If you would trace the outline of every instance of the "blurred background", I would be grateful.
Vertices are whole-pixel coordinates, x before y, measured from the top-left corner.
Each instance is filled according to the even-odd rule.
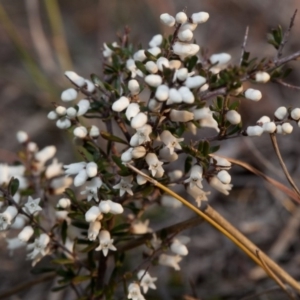
[[[186,8],[188,14],[204,10],[210,14],[210,20],[196,29],[195,37],[200,46],[210,53],[229,52],[233,58],[232,64],[238,63],[246,27],[249,26],[249,35],[246,49],[254,57],[272,57],[276,54],[274,48],[266,43],[267,32],[279,24],[286,29],[295,10],[300,7],[300,0],[273,1],[269,0],[229,0],[225,1],[215,0],[162,0],[84,0],[26,0],[20,1],[0,0],[0,162],[14,162],[18,146],[15,135],[18,130],[24,130],[42,147],[51,144],[57,145],[59,160],[71,163],[73,150],[71,138],[46,117],[52,106],[51,102],[59,102],[61,91],[71,86],[63,74],[67,70],[73,70],[87,79],[92,72],[101,75],[103,43],[117,40],[116,33],[121,33],[126,25],[131,29],[131,42],[147,47],[152,36],[158,33],[167,35],[172,32],[160,23],[159,14],[167,12],[173,15]],[[234,191],[227,197],[217,195],[211,198],[211,204],[261,248],[272,255],[291,274],[300,281],[300,246],[299,239],[300,215],[299,210],[290,199],[264,182],[235,166],[233,170]],[[184,299],[188,295],[200,299],[240,299],[245,296],[266,290],[275,286],[272,281],[260,275],[250,260],[233,245],[208,225],[204,224],[188,232],[193,236],[190,245],[191,254],[182,262],[183,271],[179,274],[173,272],[167,281],[158,279],[159,299]],[[268,138],[241,139],[230,140],[223,149],[222,154],[249,162],[268,175],[287,184]],[[251,125],[264,114],[271,116],[279,105],[299,107],[300,91],[271,83],[266,86],[250,85],[262,91],[263,97],[257,110],[257,103],[244,101],[241,110],[244,126]],[[25,260],[25,253],[9,257],[4,241],[0,248],[0,292],[8,289],[21,282],[35,277],[26,275],[31,263]],[[296,182],[300,184],[299,175],[299,130],[295,127],[292,136],[279,136],[278,141],[287,165]],[[59,299],[66,296],[63,292],[45,296],[39,293],[40,289],[35,287],[11,297],[10,299]],[[283,54],[290,54],[300,49],[300,18],[299,14]],[[295,69],[285,81],[300,86],[300,68],[298,62],[288,64]],[[266,298],[257,297],[252,299],[286,299],[279,291],[275,291]],[[41,289],[49,289],[52,283],[48,283]],[[168,275],[170,270],[164,270]]]

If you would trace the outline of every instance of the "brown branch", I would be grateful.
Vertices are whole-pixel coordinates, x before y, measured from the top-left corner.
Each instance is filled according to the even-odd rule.
[[[297,86],[287,83],[280,79],[276,79],[272,81],[276,82],[279,83],[279,84],[288,88],[300,90],[300,86]]]
[[[293,60],[297,60],[300,56],[300,51],[298,51],[292,54],[282,58],[277,61],[276,66],[277,67],[281,66],[282,65],[287,63],[288,62]]]
[[[241,48],[242,48],[241,54],[240,61],[239,65],[241,66],[243,61],[243,57],[245,52],[245,49],[247,42],[249,30],[249,26],[247,26],[246,29],[245,33],[244,38],[243,44]]]

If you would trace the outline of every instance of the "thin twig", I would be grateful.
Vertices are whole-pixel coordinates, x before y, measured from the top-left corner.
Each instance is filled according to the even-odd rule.
[[[300,192],[298,188],[290,175],[285,164],[281,155],[279,147],[277,141],[276,135],[274,134],[270,134],[270,136],[272,143],[273,147],[278,158],[281,166],[287,179],[292,187],[298,195],[300,198]]]
[[[292,54],[282,58],[278,60],[276,64],[276,68],[282,65],[287,63],[288,62],[293,60],[297,60],[300,56],[300,51],[298,51]],[[273,67],[272,69],[274,69]]]
[[[245,33],[244,38],[243,44],[241,48],[242,48],[240,60],[239,65],[242,66],[243,58],[245,51],[245,49],[247,42],[249,30],[249,26],[247,26],[246,29]]]
[[[290,21],[289,27],[288,28],[285,32],[282,40],[278,49],[277,54],[274,60],[276,66],[279,59],[282,55],[283,50],[285,46],[288,41],[289,36],[292,28],[293,27],[295,18],[297,13],[297,9],[296,9]]]
[[[287,83],[280,79],[277,79],[273,80],[273,81],[278,83],[283,86],[293,89],[295,89],[300,90],[300,86],[297,86]]]

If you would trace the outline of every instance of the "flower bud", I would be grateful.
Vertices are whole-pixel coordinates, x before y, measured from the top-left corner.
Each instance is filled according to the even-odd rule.
[[[226,113],[226,118],[231,124],[235,125],[240,123],[241,121],[241,116],[238,112],[234,110],[231,110]]]
[[[200,91],[201,92],[207,91],[209,89],[209,85],[207,84],[205,84],[201,86]]]
[[[95,222],[100,215],[101,215],[101,211],[99,207],[97,206],[92,206],[85,214],[85,218],[86,222],[90,223],[91,222]]]
[[[269,81],[270,79],[270,75],[266,72],[260,71],[256,73],[255,76],[255,81],[258,82],[265,83]]]
[[[85,84],[85,79],[82,77],[81,77],[76,73],[72,71],[67,71],[64,73],[67,78],[72,82],[79,87],[83,87]]]
[[[176,240],[171,244],[170,248],[172,252],[181,256],[186,256],[188,254],[188,250],[186,246],[179,241],[177,240]]]
[[[283,134],[282,125],[277,125],[276,128],[276,133],[279,134]]]
[[[284,134],[288,134],[292,133],[293,129],[293,126],[289,123],[285,123],[283,124],[282,125],[282,133]]]
[[[206,82],[206,78],[203,77],[198,75],[199,76],[188,77],[184,83],[185,85],[186,86],[191,89],[197,88],[204,84]]]
[[[231,58],[231,55],[227,53],[217,53],[219,54],[214,54],[210,56],[210,60],[211,64],[216,65],[214,64],[218,65],[216,66],[223,65],[229,62]]]
[[[262,97],[262,95],[260,91],[259,90],[251,89],[252,88],[245,90],[245,98],[246,98],[253,101],[259,101]]]
[[[99,204],[99,208],[102,213],[106,213],[105,214],[110,212],[110,206],[108,201],[104,200],[102,200]]]
[[[161,52],[161,49],[158,47],[155,47],[148,49],[148,52],[154,56],[158,56]]]
[[[37,144],[33,142],[29,142],[27,145],[27,151],[31,152],[32,153],[36,152],[38,149],[38,148]]]
[[[63,106],[59,106],[57,107],[56,107],[55,111],[57,115],[62,116],[64,116],[66,113],[66,108]]]
[[[47,116],[48,119],[53,120],[57,119],[58,117],[57,113],[54,111],[50,111]]]
[[[182,101],[185,103],[191,104],[194,103],[195,98],[193,93],[192,93],[188,87],[184,86],[183,86],[178,89],[180,90],[178,90],[182,97]]]
[[[172,109],[170,113],[170,117],[171,121],[176,122],[187,122],[193,120],[194,116],[195,115],[191,112],[184,110],[178,110]]]
[[[17,141],[22,144],[23,143],[27,142],[29,139],[28,134],[24,131],[18,131],[16,135]]]
[[[276,130],[276,124],[273,122],[266,122],[262,124],[262,129],[263,127],[264,132],[270,133],[274,133]]]
[[[160,75],[156,75],[152,74],[150,75],[148,75],[145,77],[145,81],[149,86],[154,87],[159,87],[157,86],[161,85],[162,81],[162,77]]]
[[[146,183],[147,183],[147,179],[143,176],[139,174],[137,174],[136,179],[138,185],[142,185]],[[149,174],[150,174],[148,170],[144,169],[142,169],[141,172],[149,176]]]
[[[113,111],[120,112],[124,110],[126,108],[127,108],[130,103],[129,99],[126,97],[122,96],[122,97],[113,103],[112,108]]]
[[[191,41],[193,37],[193,33],[190,29],[186,29],[182,31],[179,31],[178,36],[179,40],[184,42]]]
[[[271,121],[269,117],[267,116],[262,116],[257,122],[258,125],[266,123]]]
[[[282,120],[286,117],[288,112],[286,107],[282,106],[283,107],[280,107],[276,110],[274,114],[275,116],[278,120]]]
[[[145,148],[146,147],[141,146],[136,146],[138,147],[134,147],[132,150],[132,158],[137,159],[145,156],[147,152]]]
[[[149,45],[151,48],[160,46],[163,40],[163,36],[160,34],[156,34],[158,35],[153,36],[149,43]]]
[[[69,107],[66,112],[68,117],[73,119],[74,118],[77,116],[77,110],[73,107]]]
[[[193,13],[191,17],[193,23],[199,24],[204,23],[209,19],[209,14],[205,12],[199,12],[197,13]]]
[[[86,137],[88,133],[87,129],[83,126],[78,126],[80,127],[76,127],[73,132],[74,136],[82,139]]]
[[[291,113],[291,118],[297,121],[300,119],[300,108],[296,108],[292,110]]]
[[[225,170],[221,170],[217,175],[218,179],[223,183],[225,184],[229,184],[231,181],[231,177],[229,173]]]
[[[163,71],[163,67],[168,68],[169,66],[169,61],[168,59],[164,57],[160,57],[157,61],[156,63],[159,70],[162,71]]]
[[[170,27],[173,27],[175,24],[175,18],[167,13],[163,13],[165,14],[161,14],[160,17],[161,22],[166,25]]]
[[[169,68],[172,69],[178,70],[181,66],[181,61],[179,60],[173,60],[175,59],[169,61]]]
[[[129,104],[129,105],[126,110],[126,114],[125,112],[126,117],[129,121],[134,117],[140,112],[140,106],[136,103],[133,103]]]
[[[110,200],[107,200],[107,201],[109,204],[110,208],[110,212],[113,214],[120,214],[124,212],[123,206],[121,204],[114,202]]]
[[[131,119],[131,127],[135,129],[139,128],[143,126],[147,123],[148,119],[148,118],[146,114],[142,112],[141,112],[136,115],[136,116]]]
[[[176,78],[180,81],[185,81],[187,79],[188,75],[188,69],[186,68],[182,68],[178,70],[177,70],[176,74]]]
[[[90,93],[93,93],[95,90],[95,85],[89,80],[85,79],[86,86],[86,90]]]
[[[251,126],[247,127],[246,132],[248,136],[261,136],[261,135],[264,131],[262,127],[257,125],[255,126]]]
[[[177,23],[182,24],[186,22],[187,20],[187,16],[184,12],[180,12],[176,14],[175,18]]]
[[[69,208],[71,204],[71,200],[67,198],[62,198],[58,201],[57,206],[57,207],[65,209]]]
[[[97,138],[99,135],[100,134],[99,129],[97,126],[93,125],[92,125],[89,131],[89,136],[93,138]]]
[[[47,146],[35,154],[35,159],[40,162],[43,163],[44,163],[55,155],[56,151],[56,147],[54,146]]]
[[[74,88],[70,88],[68,89],[63,91],[61,95],[61,100],[65,102],[71,101],[76,99],[78,94],[76,90]]]
[[[63,119],[58,119],[56,123],[56,126],[61,129],[67,129],[67,128],[71,127],[71,122],[70,120],[66,118],[61,118]]]
[[[158,68],[156,63],[152,61],[148,61],[145,65],[146,69],[149,73],[156,73],[158,72]]]
[[[96,163],[94,162],[91,162],[87,163],[86,167],[86,171],[89,178],[90,176],[90,178],[96,176],[98,171],[98,167]]]
[[[84,184],[88,178],[88,177],[87,173],[85,169],[84,169],[80,171],[79,172],[75,177],[74,180],[74,186],[80,186]]]
[[[134,79],[131,79],[128,83],[128,88],[131,93],[131,95],[135,95],[139,94],[140,91],[140,87],[138,81]]]
[[[34,232],[33,228],[30,226],[25,226],[23,229],[18,235],[19,240],[21,240],[23,242],[28,242],[29,240],[32,236]]]
[[[169,88],[168,86],[163,84],[163,85],[158,86],[158,87],[155,94],[156,99],[160,101],[166,101],[168,99],[169,95]]]
[[[139,61],[143,62],[147,58],[145,54],[145,50],[141,49],[134,53],[133,58],[135,61]]]
[[[121,160],[123,163],[126,162],[130,162],[132,159],[132,149],[134,148],[130,148],[128,149],[124,152],[123,152],[121,156]]]
[[[90,103],[87,99],[84,99],[80,100],[77,104],[78,109],[77,114],[77,116],[81,116],[85,114],[90,108]]]
[[[157,101],[154,99],[150,99],[148,105],[149,110],[153,112],[156,112],[160,110],[162,103]]]
[[[176,103],[182,103],[182,96],[180,92],[175,88],[171,88],[169,91],[169,100],[171,103],[169,104]]]
[[[185,59],[187,57],[197,54],[200,49],[199,45],[195,44],[188,44],[180,42],[175,42],[173,46],[173,52],[178,55],[179,55],[181,59]]]
[[[93,221],[95,222],[90,222],[88,232],[88,238],[91,242],[92,241],[96,240],[97,237],[101,228],[101,223],[98,221]]]

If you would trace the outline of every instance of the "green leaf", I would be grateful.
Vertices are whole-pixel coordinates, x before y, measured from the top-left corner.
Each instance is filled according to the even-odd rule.
[[[220,111],[223,107],[223,97],[219,96],[217,98],[217,106],[219,110],[220,108]]]
[[[128,231],[129,227],[130,229],[130,224],[126,223],[121,223],[123,224],[120,224],[114,227],[111,231],[111,233],[112,235],[118,232],[123,231],[121,232]]]
[[[148,59],[152,61],[156,61],[158,59],[153,55],[149,52],[150,51],[145,50],[145,54]]]
[[[104,131],[100,131],[100,133],[101,137],[102,137],[107,140],[113,142],[121,143],[127,145],[128,145],[128,143],[120,138],[111,134],[108,132]]]
[[[76,285],[80,283],[91,279],[91,276],[87,275],[80,275],[82,276],[77,276],[72,279],[72,283]]]
[[[97,75],[93,73],[93,74],[90,75],[92,81],[95,85],[97,87],[101,89],[101,90],[105,90],[105,87],[102,81],[101,80]]]
[[[96,249],[99,243],[98,242],[94,242],[92,243],[91,243],[86,247],[81,250],[80,251],[80,252],[85,253],[89,252],[95,249],[95,247]]]
[[[188,173],[190,170],[192,166],[193,158],[192,156],[187,156],[187,158],[186,158],[184,167],[185,173]]]
[[[63,243],[65,244],[67,236],[67,233],[68,225],[66,221],[67,220],[64,220],[61,226],[61,235]]]
[[[210,145],[208,141],[204,141],[203,146],[202,152],[203,156],[207,157],[209,153],[209,151]]]
[[[209,153],[213,153],[218,151],[220,149],[220,145],[218,145],[210,147],[209,152]]]
[[[62,259],[55,259],[50,262],[54,264],[63,265],[72,264],[72,265],[74,264],[74,260],[61,258]]]
[[[14,196],[17,191],[19,187],[19,180],[16,178],[12,177],[8,185],[8,190],[11,196]]]
[[[135,64],[138,69],[144,74],[147,74],[147,70],[145,66],[142,62],[138,61],[135,61]]]
[[[113,160],[121,170],[121,171],[128,172],[128,170],[123,164],[120,157],[118,157],[114,155],[112,155],[112,158]]]
[[[186,66],[189,72],[191,72],[194,68],[197,63],[198,59],[198,57],[197,56],[193,56],[191,57],[190,57],[186,63]]]
[[[75,220],[77,221],[72,221],[71,224],[76,227],[81,229],[88,230],[89,225],[85,222],[83,221]]]

